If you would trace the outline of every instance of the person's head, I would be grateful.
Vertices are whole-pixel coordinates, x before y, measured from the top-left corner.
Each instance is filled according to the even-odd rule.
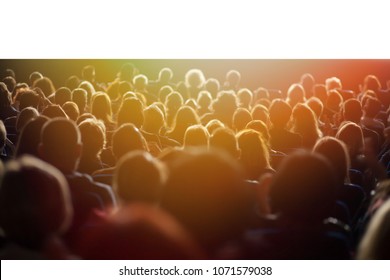
[[[250,90],[246,88],[241,88],[237,93],[237,95],[239,106],[244,108],[249,109],[252,103],[253,95],[253,94]]]
[[[199,124],[200,122],[199,118],[195,110],[188,106],[182,106],[177,112],[173,121],[172,127],[172,131],[177,131],[177,132],[182,134],[183,137],[186,130],[189,126]]]
[[[126,204],[134,202],[142,202],[146,203],[157,204],[160,200],[166,178],[166,173],[164,165],[159,160],[155,158],[147,152],[138,150],[139,151],[133,151],[126,154],[119,160],[116,167],[113,182],[113,189],[117,195],[122,204]]]
[[[57,104],[60,106],[62,106],[64,103],[72,100],[72,93],[70,89],[66,87],[61,87],[57,89],[54,96],[55,102]]]
[[[173,77],[173,71],[169,68],[165,67],[160,70],[158,77],[158,81],[161,83],[169,83]]]
[[[247,178],[253,180],[258,180],[262,171],[267,168],[271,167],[270,163],[270,159],[268,147],[258,131],[248,129],[240,131],[236,136],[237,141],[240,151],[240,160],[243,165],[245,169]]]
[[[16,129],[16,131],[20,132],[28,121],[34,119],[39,116],[39,112],[34,108],[30,107],[26,107],[20,112],[17,118],[15,127]]]
[[[285,101],[281,99],[274,99],[271,104],[269,110],[269,114],[270,120],[274,127],[278,127],[283,128],[286,126],[290,119],[292,112],[291,106]]]
[[[118,74],[118,77],[120,81],[126,81],[131,82],[135,73],[135,69],[134,65],[130,63],[125,63],[121,68]]]
[[[364,116],[366,117],[373,118],[380,112],[382,105],[380,101],[377,98],[367,97],[363,107]]]
[[[197,104],[198,104],[200,108],[205,109],[209,109],[209,108],[211,104],[212,98],[210,92],[206,91],[201,91],[198,96],[197,100]]]
[[[24,108],[31,107],[38,109],[38,107],[40,99],[38,95],[35,91],[31,90],[25,90],[18,95],[19,103],[19,110],[23,110]]]
[[[78,88],[78,87],[81,82],[79,78],[77,76],[73,75],[71,76],[66,80],[65,85],[68,88],[72,91],[77,88]]]
[[[270,205],[273,213],[280,214],[281,217],[294,222],[303,223],[321,223],[323,219],[327,218],[334,206],[336,195],[336,178],[332,167],[328,160],[320,155],[302,151],[290,155],[283,160],[272,180],[269,191]]]
[[[340,79],[336,77],[332,77],[325,80],[325,85],[327,92],[331,91],[332,90],[341,90],[342,88],[342,84]]]
[[[200,88],[204,85],[205,81],[205,78],[203,72],[199,69],[190,69],[185,75],[185,83],[188,88]]]
[[[225,126],[220,120],[216,119],[212,119],[207,123],[205,127],[207,130],[210,136],[212,135],[214,131],[218,128],[224,128]]]
[[[3,76],[5,77],[10,76],[14,78],[16,78],[16,75],[14,70],[9,68],[7,68],[6,70],[5,68],[4,74]]]
[[[41,140],[39,146],[39,153],[41,158],[53,165],[65,173],[72,172],[77,169],[78,162],[81,155],[82,147],[80,132],[77,126],[73,121],[63,118],[53,118],[44,124],[41,133]]]
[[[162,198],[161,207],[171,213],[180,223],[184,225],[209,252],[213,252],[217,248],[228,241],[233,240],[242,233],[246,222],[248,208],[247,195],[243,182],[244,177],[242,170],[236,161],[226,153],[214,150],[206,151],[202,149],[196,149],[187,157],[182,158],[176,165],[172,167]]]
[[[31,73],[29,77],[30,85],[33,85],[35,81],[44,77],[40,72],[36,71],[35,71]]]
[[[220,84],[218,80],[213,78],[209,78],[205,83],[205,90],[211,93],[212,98],[216,98],[218,93],[220,90]]]
[[[363,260],[386,260],[390,259],[390,252],[388,249],[388,241],[390,238],[390,200],[388,199],[378,210],[374,215],[371,220],[365,233],[359,245],[358,249],[357,258]]]
[[[141,91],[145,90],[148,85],[148,80],[147,76],[146,76],[142,74],[138,74],[133,78],[134,90],[137,91]]]
[[[12,76],[8,76],[4,78],[3,77],[2,82],[5,83],[9,91],[12,92],[14,89],[16,85],[16,81]]]
[[[300,83],[303,87],[305,91],[307,97],[309,97],[309,98],[313,96],[313,89],[315,82],[315,80],[313,76],[309,73],[306,73],[301,76]]]
[[[252,119],[251,113],[246,109],[244,108],[237,108],[233,115],[233,128],[234,128],[236,132],[238,132],[244,129],[246,126]]]
[[[185,132],[184,137],[183,146],[186,147],[195,146],[208,147],[209,139],[209,134],[206,128],[199,124],[197,125],[193,125],[188,127]]]
[[[260,133],[261,136],[267,144],[267,146],[270,140],[270,136],[267,125],[262,121],[258,120],[253,120],[247,124],[246,129],[251,129],[256,131]]]
[[[46,116],[50,118],[55,118],[60,117],[69,119],[68,118],[68,117],[64,110],[58,105],[49,105],[42,111],[42,115]]]
[[[362,109],[361,103],[356,99],[349,99],[343,103],[342,112],[344,121],[349,121],[359,124],[363,114]]]
[[[346,122],[344,125],[340,126],[340,127],[335,137],[345,143],[348,149],[350,157],[353,158],[362,153],[365,143],[362,130],[360,126],[354,123],[350,122]]]
[[[303,104],[297,104],[294,108],[292,114],[293,127],[293,131],[300,134],[304,137],[304,135],[309,135],[314,137],[314,135],[316,139],[323,135],[322,134],[319,129],[318,126],[318,122],[316,117],[313,111],[307,105]]]
[[[112,113],[111,102],[107,94],[105,93],[98,93],[92,98],[91,112],[96,118],[101,120],[105,122],[110,122],[112,118]]]
[[[314,97],[317,97],[321,101],[324,106],[326,105],[327,97],[328,99],[328,94],[326,88],[324,84],[315,84],[314,89]]]
[[[165,126],[165,120],[164,115],[160,109],[157,105],[150,105],[143,111],[144,117],[143,125],[142,127],[146,132],[159,134],[158,133],[160,132],[161,128]]]
[[[317,119],[320,119],[321,116],[323,111],[323,105],[320,99],[316,97],[310,97],[306,102],[306,103],[315,114]]]
[[[350,156],[349,158],[348,150],[345,144],[341,141],[333,137],[327,136],[318,140],[313,149],[313,152],[320,154],[327,158],[331,164],[334,168],[334,169],[338,184],[341,186],[346,182],[349,182]]]
[[[234,133],[231,129],[223,127],[214,130],[214,131],[210,137],[209,141],[210,147],[218,148],[219,149],[223,150],[231,155],[233,158],[238,159],[240,155],[240,151],[238,145],[237,140]]]
[[[226,82],[227,86],[231,89],[234,89],[238,87],[241,80],[241,73],[236,70],[231,70],[227,72],[226,77]]]
[[[45,96],[47,97],[54,93],[55,92],[55,88],[52,81],[47,77],[43,77],[34,81],[32,88],[33,86],[33,88],[37,87],[41,89]]]
[[[300,103],[304,103],[306,99],[305,92],[305,91],[302,85],[300,84],[292,84],[289,88],[287,92],[287,101],[291,107],[293,107],[297,104]]]
[[[16,147],[15,156],[18,157],[24,154],[29,154],[36,157],[39,157],[38,148],[40,141],[40,137],[42,128],[47,121],[49,121],[49,118],[45,116],[39,116],[29,120],[24,126],[21,130],[18,138],[18,142]]]
[[[0,152],[2,152],[6,144],[7,134],[7,132],[4,124],[2,120],[0,120]],[[0,175],[1,177],[1,173]]]
[[[88,66],[84,66],[82,70],[82,79],[88,81],[92,83],[95,81],[95,67],[91,65],[86,65]]]
[[[166,100],[165,105],[168,111],[176,112],[183,104],[184,102],[182,96],[177,92],[171,92],[166,98]]]
[[[23,156],[17,160],[13,160],[7,163],[4,175],[1,182],[0,193],[0,226],[4,231],[7,239],[25,247],[33,249],[41,249],[46,239],[53,235],[62,235],[68,228],[72,218],[73,212],[70,195],[67,182],[63,175],[54,167],[36,158],[29,156]]]
[[[78,107],[80,114],[81,114],[85,113],[87,105],[88,100],[87,97],[87,92],[85,89],[79,88],[77,88],[72,91],[72,100]]]
[[[133,123],[137,128],[141,128],[144,122],[144,119],[143,106],[140,100],[136,98],[130,97],[132,98],[127,98],[123,100],[121,105],[118,111],[117,118],[117,122],[118,126],[119,126],[125,123]]]
[[[167,97],[171,92],[172,94],[173,90],[171,86],[167,85],[164,86],[159,89],[158,96],[159,101],[163,103],[164,105],[166,102]]]
[[[5,83],[1,82],[0,83],[0,108],[9,107],[11,104],[11,94],[8,89]]]
[[[231,91],[225,91],[218,93],[217,99],[213,102],[212,106],[214,110],[214,112],[220,117],[222,117],[227,120],[224,120],[224,121],[226,125],[231,126],[232,124],[232,117],[234,113],[238,106],[237,101],[236,95]]]
[[[340,111],[342,104],[343,100],[341,94],[336,90],[331,90],[328,92],[328,96],[325,107],[335,113],[337,113]]]
[[[133,124],[124,124],[117,128],[112,137],[112,146],[113,154],[118,161],[122,156],[131,151],[140,150],[146,151],[147,149],[146,142],[144,138],[138,128]]]
[[[363,85],[363,92],[370,90],[375,91],[373,92],[378,93],[381,89],[382,87],[380,82],[377,76],[373,75],[367,75],[364,80]]]
[[[70,119],[76,122],[80,114],[79,109],[76,103],[75,103],[71,101],[67,101],[69,102],[65,102],[62,106],[62,108],[66,114],[69,118]]]
[[[87,230],[77,245],[78,249],[78,254],[84,259],[100,260],[104,259],[113,260],[180,260],[200,259],[205,258],[204,254],[187,231],[169,213],[153,205],[149,205],[145,203],[133,203],[119,208],[118,210],[102,219],[99,226],[90,231]]]
[[[92,98],[95,94],[96,93],[95,89],[91,83],[87,81],[84,81],[79,84],[78,88],[80,88],[84,89],[87,93],[87,103],[90,104]]]
[[[82,145],[83,145],[82,156],[86,156],[99,157],[101,152],[105,145],[106,139],[103,127],[98,123],[100,122],[93,119],[87,119],[80,123],[78,126],[80,132]]]

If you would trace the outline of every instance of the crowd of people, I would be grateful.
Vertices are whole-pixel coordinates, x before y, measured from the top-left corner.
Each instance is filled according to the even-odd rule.
[[[119,70],[114,80],[106,83],[96,80],[95,67],[88,65],[81,69],[81,75],[68,77],[57,89],[50,78],[39,72],[32,72],[28,81],[21,81],[13,70],[7,69],[0,81],[0,236],[0,259],[390,259],[389,241],[390,237],[390,136],[390,89],[374,75],[367,75],[360,85],[359,91],[343,88],[342,81],[334,76],[320,82],[307,72],[285,92],[259,87],[253,90],[241,85],[241,72],[230,70],[223,81],[205,76],[201,69],[190,69],[179,82],[170,68],[162,68],[156,81],[141,73],[134,64],[126,63]]]

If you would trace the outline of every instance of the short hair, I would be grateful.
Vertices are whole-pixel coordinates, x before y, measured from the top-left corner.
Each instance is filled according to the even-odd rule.
[[[39,72],[37,71],[32,72],[29,76],[29,80],[31,85],[33,85],[35,81],[41,78],[43,78],[43,75]]]
[[[76,103],[75,103],[71,101],[67,101],[69,102],[65,102],[62,106],[62,108],[66,114],[71,120],[76,121],[77,121],[78,118],[80,114],[79,109]]]
[[[246,88],[242,88],[237,92],[237,96],[240,103],[240,105],[244,106],[248,108],[251,105],[253,97],[253,93],[248,89]]]
[[[302,151],[292,154],[284,159],[278,169],[278,171],[274,176],[270,186],[269,193],[271,208],[274,213],[279,213],[291,219],[306,222],[315,222],[319,223],[330,215],[336,199],[336,179],[333,169],[328,160],[321,155]]]
[[[138,150],[147,150],[146,143],[144,138],[138,128],[133,124],[126,123],[122,125],[116,129],[112,137],[112,147],[113,153],[118,161],[122,156],[131,151]]]
[[[45,123],[42,129],[41,136],[41,145],[44,157],[48,162],[53,164],[59,162],[59,161],[67,165],[72,168],[76,168],[78,157],[75,157],[75,150],[81,143],[81,139],[80,132],[78,128],[74,122],[65,118],[54,118]]]
[[[205,126],[208,131],[209,135],[212,135],[214,131],[218,128],[223,128],[225,127],[224,122],[223,124],[220,120],[216,119],[213,119],[209,121],[206,125],[207,126]]]
[[[72,93],[70,89],[66,87],[61,87],[56,90],[54,98],[55,99],[55,103],[61,106],[66,102],[72,100]]]
[[[24,126],[21,130],[18,138],[18,142],[16,147],[15,156],[18,157],[24,154],[29,154],[39,158],[38,147],[40,141],[40,137],[42,128],[47,121],[49,121],[49,118],[45,116],[39,116],[34,119],[29,120]]]
[[[306,102],[306,103],[312,110],[316,115],[316,116],[318,120],[321,116],[323,111],[323,104],[319,98],[315,97],[310,97]]]
[[[91,119],[87,119],[82,122],[78,125],[80,132],[81,136],[81,140],[83,144],[83,149],[82,153],[90,155],[99,155],[104,147],[106,140],[104,131],[101,125],[99,125],[99,121]]]
[[[138,86],[147,86],[148,84],[148,80],[147,76],[146,76],[142,74],[140,74],[136,75],[133,79],[133,83],[136,88],[138,88]]]
[[[88,102],[87,96],[87,92],[85,89],[79,88],[77,88],[72,91],[72,101],[76,103],[79,109],[80,113],[84,112]]]
[[[173,76],[173,72],[171,68],[166,67],[162,68],[159,72],[159,76],[158,80],[161,81],[161,80],[165,81],[169,81],[171,80]]]
[[[42,111],[42,115],[46,116],[50,118],[64,118],[68,119],[68,117],[64,110],[58,105],[56,104],[51,104],[53,105],[49,105]]]
[[[93,77],[94,79],[95,71],[95,67],[91,65],[86,65],[88,66],[84,66],[82,70],[82,78],[89,81],[92,81]]]
[[[34,108],[30,107],[26,107],[20,112],[17,118],[15,128],[16,126],[16,131],[21,131],[22,129],[28,121],[35,118],[39,116],[39,112]]]
[[[226,81],[228,81],[230,85],[234,85],[234,86],[238,85],[241,79],[241,75],[239,71],[235,70],[229,70],[226,75]]]
[[[271,104],[269,110],[269,114],[271,123],[275,126],[282,126],[282,127],[286,126],[292,114],[292,110],[289,104],[285,101],[281,99],[274,99]]]
[[[252,119],[251,113],[246,109],[244,108],[237,108],[233,115],[233,127],[235,128],[237,132],[241,130],[245,129],[246,126]]]
[[[201,91],[198,96],[197,101],[198,105],[201,107],[206,107],[206,108],[210,106],[211,105],[212,97],[210,93],[211,92],[205,91]]]
[[[3,81],[6,85],[9,91],[12,92],[14,89],[16,85],[16,81],[12,76],[8,76],[4,78],[3,77],[2,83]]]
[[[362,128],[358,125],[354,123],[350,122],[347,122],[340,126],[336,134],[336,138],[342,141],[346,144],[349,151],[350,157],[355,156],[360,153],[361,153],[364,147],[365,143],[363,135]]]
[[[258,104],[254,106],[251,111],[251,115],[253,120],[260,120],[266,123],[269,121],[269,109],[263,105],[259,104]]]
[[[24,156],[19,159],[10,161],[6,166],[0,189],[0,223],[8,238],[24,246],[31,248],[41,248],[43,241],[51,235],[62,234],[67,230],[70,224],[73,212],[70,195],[67,182],[62,173],[52,166],[36,158],[29,156]]]
[[[31,107],[38,108],[39,103],[40,99],[38,94],[35,91],[31,90],[26,90],[22,92],[21,92],[19,96],[18,95],[19,101],[19,110],[22,110],[27,107]]]
[[[343,104],[342,111],[344,120],[347,121],[351,121],[356,123],[360,123],[360,119],[361,119],[363,113],[361,104],[358,100],[354,99],[347,99]]]
[[[330,90],[328,93],[328,95],[326,103],[326,107],[329,109],[330,109],[335,112],[339,112],[340,111],[343,100],[343,99],[340,93],[336,90]]]
[[[193,87],[198,88],[202,87],[205,82],[205,78],[203,72],[199,69],[190,69],[185,75],[185,83],[187,87]]]
[[[136,202],[157,203],[160,199],[164,183],[166,179],[166,174],[162,163],[145,151],[133,151],[124,155],[117,164],[113,180],[113,188],[118,197],[122,201],[126,203]]]
[[[165,103],[168,95],[172,92],[173,92],[173,90],[171,86],[168,85],[164,85],[166,86],[161,87],[158,92],[158,98],[160,102]]]
[[[327,91],[333,90],[342,89],[342,84],[340,79],[336,77],[332,77],[325,80],[325,86]]]
[[[220,83],[217,79],[213,78],[209,78],[205,83],[205,89],[210,93],[213,98],[215,98],[220,89]]]
[[[373,118],[380,112],[382,105],[382,104],[377,98],[367,97],[367,99],[364,105],[363,110],[364,111],[366,116],[372,118]]]
[[[206,128],[199,124],[197,125],[193,125],[188,127],[185,132],[184,137],[184,141],[183,145],[184,147],[195,146],[203,146],[207,147],[209,142],[209,134]]]
[[[195,149],[190,156],[182,158],[171,170],[162,198],[161,207],[169,212],[192,233],[205,248],[211,251],[225,242],[234,238],[241,234],[247,223],[248,205],[246,188],[243,186],[244,178],[242,169],[236,161],[226,153],[214,150],[206,151],[203,149]]]
[[[296,83],[289,86],[287,93],[287,101],[292,107],[296,105],[297,103],[301,103],[305,102],[306,98],[305,90],[301,84],[298,84]]]

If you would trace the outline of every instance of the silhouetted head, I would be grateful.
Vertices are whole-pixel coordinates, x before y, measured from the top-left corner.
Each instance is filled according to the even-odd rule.
[[[86,110],[88,100],[87,97],[87,92],[85,89],[79,88],[77,88],[72,91],[72,101],[77,104],[80,114],[83,114]]]
[[[339,186],[342,186],[345,182],[349,182],[350,157],[349,158],[348,150],[345,144],[341,141],[333,137],[327,136],[318,140],[313,149],[313,151],[322,155],[327,158],[333,167],[335,172],[336,177],[338,181]]]
[[[95,67],[91,65],[86,65],[88,66],[84,66],[82,70],[82,79],[83,79],[92,83],[95,81]]]
[[[249,122],[252,121],[252,117],[250,113],[247,109],[243,108],[237,108],[233,115],[233,128],[238,132],[244,129]]]
[[[223,150],[232,156],[233,158],[238,159],[240,154],[240,152],[238,146],[237,140],[234,133],[231,129],[223,127],[221,128],[217,128],[212,134],[209,141],[210,147],[218,148]]]
[[[117,164],[113,181],[113,188],[118,197],[123,204],[134,202],[142,202],[146,203],[157,204],[160,200],[167,174],[166,173],[164,165],[160,161],[144,151],[132,151],[122,157]]]
[[[39,147],[39,153],[42,158],[65,173],[72,172],[77,169],[78,161],[81,155],[82,145],[79,129],[73,121],[63,118],[54,118],[45,123],[42,129],[41,136],[41,141]]]
[[[40,249],[45,239],[53,235],[59,235],[64,233],[68,228],[70,224],[73,211],[67,182],[63,175],[54,167],[36,158],[28,156],[24,156],[17,160],[10,161],[6,166],[5,173],[1,183],[0,192],[0,224],[6,235],[7,239],[26,247],[34,249]]]
[[[169,212],[195,236],[206,249],[210,251],[241,234],[246,221],[248,208],[246,188],[243,185],[243,174],[237,162],[226,153],[219,151],[194,150],[191,156],[185,157],[181,160],[173,167],[170,173],[163,196],[161,207]]]
[[[362,109],[362,107],[359,101],[355,99],[350,99],[346,101],[345,101],[342,108],[343,118],[346,121],[350,121],[358,124],[359,123],[363,114]]]
[[[142,128],[147,132],[153,133],[157,133],[158,134],[161,128],[165,126],[165,120],[164,115],[158,106],[153,104],[149,106],[143,111],[144,115],[144,120]]]
[[[62,108],[68,117],[70,119],[76,122],[80,114],[79,109],[76,103],[72,102],[73,101],[68,101],[63,104]]]
[[[29,77],[30,85],[33,85],[35,81],[44,77],[40,72],[36,71],[35,71],[31,73]]]
[[[81,122],[78,126],[80,131],[81,137],[81,141],[83,145],[82,155],[89,156],[99,156],[105,145],[106,139],[104,129],[100,123],[99,125],[99,121],[92,119],[88,119]]]
[[[169,83],[173,77],[173,71],[169,68],[166,67],[160,70],[158,79],[160,83]]]
[[[147,150],[146,143],[144,138],[138,128],[133,124],[123,124],[115,131],[112,137],[112,145],[113,153],[118,161],[122,156],[131,151],[138,150],[143,150],[143,151]]]
[[[335,137],[345,143],[348,149],[350,157],[353,158],[357,155],[362,153],[365,144],[363,135],[362,130],[360,126],[354,123],[350,122],[347,122],[341,126],[340,127]]]
[[[206,128],[199,124],[195,125],[189,126],[185,132],[183,145],[184,147],[197,146],[202,146],[207,148],[209,143],[209,134]]]
[[[270,185],[270,202],[273,213],[278,213],[283,217],[299,223],[321,223],[323,219],[327,218],[334,206],[336,195],[336,178],[332,167],[329,162],[323,156],[306,152],[298,152],[287,157],[282,162]]]
[[[118,126],[119,126],[125,123],[130,123],[134,124],[137,128],[141,128],[144,122],[144,119],[143,106],[140,100],[136,98],[130,97],[132,98],[127,98],[123,100],[121,105],[118,111],[117,118],[117,122]]]
[[[71,101],[72,99],[72,93],[69,88],[65,87],[61,87],[56,90],[54,98],[55,98],[55,103],[61,106],[66,102]]]
[[[281,99],[274,99],[271,104],[269,110],[269,114],[271,123],[276,127],[284,128],[286,126],[290,119],[292,112],[292,110],[289,104],[285,101]]]
[[[16,131],[20,132],[28,121],[34,119],[39,116],[39,112],[34,108],[30,107],[27,107],[22,110],[18,116],[16,122],[16,126],[15,124]]]
[[[52,81],[47,77],[43,77],[34,81],[32,88],[33,86],[33,88],[37,87],[41,89],[45,96],[47,97],[54,93],[55,92],[55,88]]]
[[[96,118],[101,120],[105,122],[110,122],[112,118],[112,113],[111,102],[107,94],[103,93],[98,93],[93,97],[92,101],[91,112]]]

